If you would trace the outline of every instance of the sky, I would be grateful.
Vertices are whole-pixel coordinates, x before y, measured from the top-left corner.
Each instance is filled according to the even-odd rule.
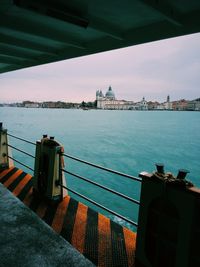
[[[117,99],[140,101],[143,96],[149,101],[155,101],[164,102],[169,94],[171,100],[185,99],[192,100],[200,97],[200,33],[181,37],[168,39],[111,51],[58,62],[6,73],[0,75],[0,103],[21,102],[25,100],[40,101],[59,101],[72,102],[91,101],[95,101],[96,90],[102,90],[104,94],[111,85]]]

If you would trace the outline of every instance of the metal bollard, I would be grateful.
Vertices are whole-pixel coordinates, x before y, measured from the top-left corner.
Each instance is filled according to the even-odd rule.
[[[160,163],[155,163],[156,167],[158,173],[163,174],[164,174],[164,164]]]
[[[177,179],[183,179],[181,180],[185,179],[185,178],[187,174],[188,172],[189,174],[189,171],[185,169],[180,169],[177,176]]]

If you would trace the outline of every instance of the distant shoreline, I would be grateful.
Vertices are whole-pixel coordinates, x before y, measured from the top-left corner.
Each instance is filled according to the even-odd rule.
[[[129,109],[131,110],[125,109],[107,109],[89,108],[86,109],[82,108],[71,108],[53,107],[22,107],[6,105],[0,105],[0,108],[16,108],[33,109],[54,109],[61,110],[59,109],[72,110],[76,110],[91,111],[91,110],[102,111],[133,111],[131,112],[138,111],[142,112],[140,111],[146,112],[150,111],[161,112],[165,111],[172,112],[200,112],[200,110],[184,110],[162,109],[153,109],[143,110]]]

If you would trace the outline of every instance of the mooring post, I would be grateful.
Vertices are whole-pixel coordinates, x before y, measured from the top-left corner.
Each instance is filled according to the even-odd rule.
[[[54,140],[54,137],[49,137],[44,134],[42,139],[36,142],[35,162],[33,182],[34,191],[42,197],[46,198],[53,201],[61,201],[65,193],[60,185],[61,184],[65,183],[63,173],[61,169],[63,168],[62,163],[62,155],[63,147],[58,142]]]
[[[144,172],[139,174],[142,179],[142,184],[140,204],[136,248],[136,267],[179,267],[200,266],[200,255],[199,250],[200,226],[200,190],[193,186],[193,184],[185,179],[188,170],[180,170],[175,178],[171,173],[164,173],[164,166],[158,163],[156,172],[152,174]]]

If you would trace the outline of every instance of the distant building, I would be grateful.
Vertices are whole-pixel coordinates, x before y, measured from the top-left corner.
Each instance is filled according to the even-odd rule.
[[[172,109],[175,110],[183,111],[184,110],[188,110],[188,102],[190,102],[184,99],[180,99],[182,100],[174,101],[172,103]]]
[[[168,94],[167,99],[167,101],[163,103],[165,111],[166,110],[172,110],[172,102],[170,102],[170,97]]]
[[[160,103],[158,103],[157,108],[157,110],[173,110],[173,105],[171,101],[170,103],[170,97],[168,94],[167,99],[167,101],[163,103],[158,104]]]
[[[156,101],[155,102],[149,101],[148,104],[148,110],[157,110],[159,105],[160,105],[160,103]]]
[[[148,110],[148,104],[146,100],[145,101],[145,97],[143,97],[141,102],[139,102],[137,103],[138,107],[138,110]]]
[[[143,96],[143,98],[141,102],[135,103],[132,101],[121,100],[117,100],[111,86],[109,86],[109,87],[105,95],[105,97],[101,90],[96,91],[96,95],[97,107],[98,109],[121,110],[146,110],[148,109],[148,105],[147,102]]]
[[[23,106],[27,108],[38,108],[40,106],[39,103],[28,101],[23,101]]]
[[[187,106],[187,110],[196,111],[200,111],[200,99],[195,99],[197,100],[188,101]]]

